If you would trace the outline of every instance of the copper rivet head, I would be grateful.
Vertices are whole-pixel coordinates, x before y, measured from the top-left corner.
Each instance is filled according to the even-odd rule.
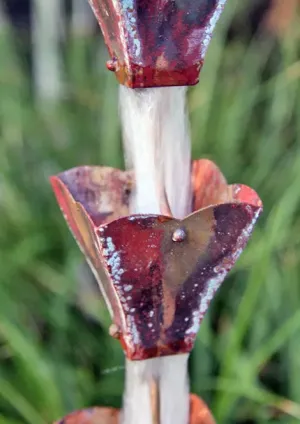
[[[114,338],[117,339],[119,339],[121,334],[119,327],[114,323],[110,325],[109,330],[109,335]]]
[[[117,68],[117,60],[116,58],[112,58],[112,59],[107,61],[106,64],[107,69],[112,72],[115,72]]]
[[[173,232],[172,239],[175,242],[183,242],[186,238],[187,234],[185,229],[183,228],[178,228]]]

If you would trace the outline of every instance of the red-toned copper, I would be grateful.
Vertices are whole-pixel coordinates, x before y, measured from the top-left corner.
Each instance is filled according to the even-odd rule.
[[[132,88],[137,88],[180,85],[195,85],[199,79],[199,74],[214,27],[224,7],[226,0],[88,0],[91,6],[100,26],[111,57],[116,59],[114,70],[118,79],[120,83]],[[110,65],[109,69],[114,69]]]
[[[55,422],[54,424],[119,424],[120,411],[116,409],[103,407],[97,407],[74,412],[64,418],[60,420]],[[214,420],[209,409],[202,399],[192,393],[190,396],[190,415],[189,424],[215,424]],[[142,423],[142,416],[141,421]]]
[[[262,210],[262,203],[255,191],[244,185],[228,185],[220,171],[211,161],[201,160],[194,162],[192,169],[192,185],[194,189],[194,207],[198,210],[182,220],[160,215],[139,215],[127,216],[131,192],[134,183],[130,173],[99,167],[81,167],[50,178],[59,204],[72,231],[95,274],[111,314],[127,358],[136,360],[191,351],[200,324],[216,291],[242,252],[251,234],[254,225]]]
[[[106,63],[106,66],[109,71],[114,72],[117,70],[118,64],[117,60],[118,59],[114,58],[110,60],[109,59]]]
[[[189,424],[216,424],[216,423],[211,413],[211,412],[205,402],[199,397],[194,394],[190,394],[190,419]]]
[[[119,424],[120,411],[117,409],[105,407],[96,407],[73,412],[62,419],[53,423],[54,424]]]
[[[110,313],[114,320],[114,324],[119,328],[121,327],[121,320],[123,313],[119,307],[119,302],[114,288],[104,268],[100,246],[95,230],[101,225],[123,216],[129,215],[129,207],[130,195],[132,188],[132,177],[130,173],[107,167],[92,167],[82,166],[62,173],[55,177],[51,177],[51,183],[61,209],[78,244],[85,256],[96,278]]]

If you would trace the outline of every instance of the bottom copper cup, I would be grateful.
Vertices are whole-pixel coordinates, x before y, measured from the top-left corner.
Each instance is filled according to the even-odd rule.
[[[92,408],[76,411],[68,415],[64,418],[60,420],[55,422],[54,424],[119,424],[119,420],[120,410],[112,408],[104,407],[96,407]],[[189,424],[215,424],[215,421],[209,409],[203,400],[197,396],[191,393],[190,398],[190,415]]]

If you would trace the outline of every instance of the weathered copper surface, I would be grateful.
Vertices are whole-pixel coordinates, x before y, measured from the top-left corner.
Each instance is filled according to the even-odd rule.
[[[194,394],[190,394],[190,419],[189,424],[216,424],[214,419],[208,407],[204,401],[199,397]]]
[[[239,184],[227,185],[227,181],[215,163],[207,159],[194,160],[192,164],[192,172],[191,181],[193,189],[193,210],[196,210],[210,206],[226,203],[243,203],[262,207],[262,203],[257,194],[254,190],[247,186]]]
[[[58,175],[58,177],[76,201],[83,205],[88,215],[96,226],[129,214],[129,206],[130,196],[132,189],[133,182],[131,173],[108,167],[90,166],[83,166],[71,169]]]
[[[180,85],[195,85],[199,79],[199,74],[214,27],[224,7],[226,0],[88,0],[91,6],[102,30],[111,58],[107,65],[108,69],[114,71],[120,83],[132,88]]]
[[[119,410],[113,408],[101,407],[96,407],[73,412],[62,419],[53,424],[119,424],[119,417],[120,415]]]
[[[193,163],[192,172],[192,185],[194,189],[194,207],[198,210],[182,220],[160,215],[139,215],[127,216],[131,193],[134,183],[130,173],[103,167],[79,167],[51,178],[52,183],[58,202],[73,233],[94,272],[113,319],[115,337],[119,338],[128,358],[134,360],[191,351],[200,324],[214,294],[242,252],[251,234],[254,225],[262,209],[262,203],[255,191],[244,185],[227,185],[226,180],[213,162],[206,160],[200,160]]]
[[[59,421],[57,421],[53,424],[119,424],[119,419],[120,415],[119,410],[111,408],[104,408],[96,407],[88,409],[74,412]],[[190,417],[189,424],[216,424],[207,406],[202,399],[192,393],[190,396]]]
[[[130,173],[107,167],[90,167],[84,166],[69,170],[51,178],[51,183],[61,209],[76,240],[80,248],[84,254],[96,278],[110,313],[114,318],[115,323],[119,328],[121,319],[120,314],[119,302],[115,290],[104,269],[100,245],[95,230],[99,225],[104,224],[120,217],[128,215],[129,211],[129,205],[132,182]]]

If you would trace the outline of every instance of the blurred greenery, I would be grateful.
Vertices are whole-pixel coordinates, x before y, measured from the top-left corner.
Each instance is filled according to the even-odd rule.
[[[80,268],[83,259],[59,211],[48,181],[49,175],[82,164],[103,164],[119,167],[123,165],[117,103],[118,86],[113,74],[105,70],[106,51],[99,38],[74,37],[68,41],[63,53],[65,93],[59,101],[45,104],[36,101],[10,29],[6,25],[0,34],[0,375],[0,424],[46,424],[72,410],[92,404],[120,406],[123,387],[123,355],[118,343],[107,336],[108,318],[100,300],[85,294],[84,308],[78,305],[78,282],[82,275]],[[191,389],[209,402],[218,423],[300,423],[300,104],[299,17],[287,35],[278,38],[262,33],[249,37],[236,36],[228,40],[225,36],[232,19],[243,16],[237,1],[232,0],[232,7],[226,9],[209,50],[200,83],[189,91],[189,101],[194,157],[212,157],[222,169],[229,182],[238,182],[253,186],[264,201],[264,213],[245,252],[217,295],[202,325],[190,363]]]

